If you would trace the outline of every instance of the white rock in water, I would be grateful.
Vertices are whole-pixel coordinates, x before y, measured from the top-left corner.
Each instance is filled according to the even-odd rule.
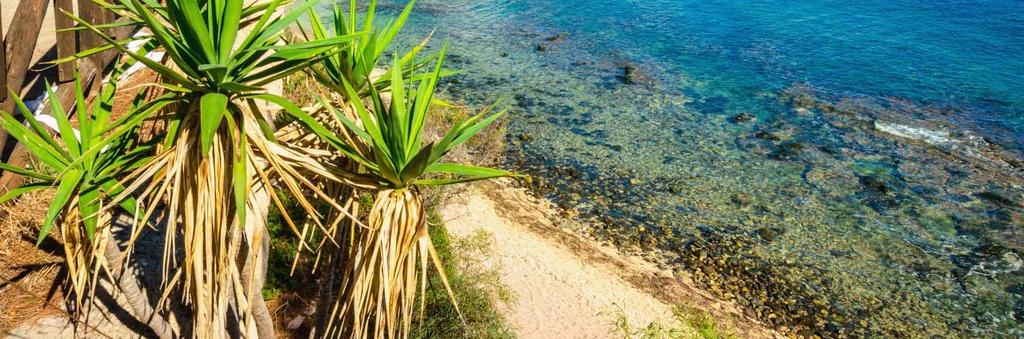
[[[944,131],[940,131],[898,124],[875,121],[874,128],[879,131],[885,133],[904,138],[921,141],[932,145],[941,146],[947,146],[957,142],[950,138],[949,132]]]
[[[1007,252],[1003,254],[1003,259],[1009,266],[1009,271],[1013,271],[1020,270],[1024,265],[1024,260],[1023,260],[1015,254],[1011,252]]]

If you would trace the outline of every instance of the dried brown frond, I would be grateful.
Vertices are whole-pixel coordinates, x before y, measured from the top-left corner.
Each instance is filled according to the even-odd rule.
[[[16,200],[0,206],[0,281],[4,282],[0,290],[0,330],[9,330],[22,323],[29,322],[42,317],[61,313],[58,306],[63,298],[62,289],[57,289],[54,295],[48,296],[49,290],[57,283],[59,268],[64,259],[59,252],[50,252],[35,246],[33,242],[53,195],[53,190],[49,189],[24,194]]]
[[[444,272],[437,254],[429,237],[425,213],[419,193],[412,189],[384,190],[378,192],[368,218],[370,229],[355,229],[348,249],[341,266],[343,274],[339,278],[339,293],[331,306],[328,321],[321,336],[332,338],[384,338],[407,337],[416,317],[422,318],[424,314],[412,315],[417,298],[423,303],[426,289],[426,275],[432,265],[440,272]],[[453,301],[454,295],[445,276],[441,274],[441,279]]]

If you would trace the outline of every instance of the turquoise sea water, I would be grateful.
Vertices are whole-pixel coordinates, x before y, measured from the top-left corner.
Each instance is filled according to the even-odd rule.
[[[822,1],[818,2],[660,1],[421,0],[400,44],[407,47],[433,30],[434,42],[450,41],[449,67],[466,71],[444,83],[449,94],[472,105],[484,105],[504,96],[511,111],[508,167],[533,175],[535,189],[594,225],[588,232],[625,250],[645,253],[685,273],[720,297],[740,303],[749,315],[794,333],[832,337],[1021,337],[1024,330],[1024,161],[1024,1]],[[385,2],[380,5],[393,16],[405,2]]]

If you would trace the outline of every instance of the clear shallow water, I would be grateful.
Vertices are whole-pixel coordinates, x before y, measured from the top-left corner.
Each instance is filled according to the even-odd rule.
[[[449,94],[473,104],[486,104],[504,96],[512,109],[509,166],[535,176],[535,189],[596,224],[590,232],[625,249],[646,252],[691,275],[721,297],[741,303],[752,316],[797,333],[829,336],[1014,337],[1024,336],[1024,209],[1024,165],[1019,161],[1024,138],[1024,2],[823,2],[810,4],[673,1],[515,1],[421,0],[401,43],[407,46],[436,28],[435,41],[451,41],[449,66],[467,71],[447,82]],[[394,12],[402,3],[381,4]]]

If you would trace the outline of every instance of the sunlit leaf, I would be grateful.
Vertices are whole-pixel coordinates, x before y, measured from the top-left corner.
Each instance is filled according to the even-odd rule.
[[[200,100],[200,113],[201,151],[204,156],[208,154],[215,134],[224,118],[227,109],[228,101],[228,97],[219,93],[209,93],[202,96]]]

